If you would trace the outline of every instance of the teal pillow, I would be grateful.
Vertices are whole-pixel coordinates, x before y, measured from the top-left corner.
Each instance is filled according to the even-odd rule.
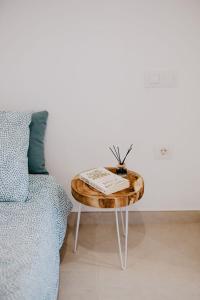
[[[28,163],[29,173],[32,174],[48,174],[48,172],[45,167],[45,161],[44,144],[44,140],[46,128],[47,123],[48,113],[47,111],[40,111],[42,112],[37,112],[32,114],[32,119],[30,125],[30,136],[28,154]]]

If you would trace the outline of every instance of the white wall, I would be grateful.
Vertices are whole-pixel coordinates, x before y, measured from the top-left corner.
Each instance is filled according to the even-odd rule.
[[[196,0],[136,0],[17,0],[0,0],[0,110],[38,110],[47,109],[50,113],[47,137],[46,152],[48,168],[66,188],[70,195],[70,180],[78,171],[97,166],[115,165],[115,161],[108,149],[108,145],[117,144],[125,148],[134,143],[134,153],[127,161],[128,166],[142,174],[146,184],[145,196],[135,207],[141,210],[149,210],[200,209],[200,70],[200,1]],[[152,69],[167,69],[175,71],[178,77],[178,86],[174,88],[148,89],[144,87],[144,73]],[[172,145],[173,155],[171,160],[156,160],[153,149],[161,144]]]

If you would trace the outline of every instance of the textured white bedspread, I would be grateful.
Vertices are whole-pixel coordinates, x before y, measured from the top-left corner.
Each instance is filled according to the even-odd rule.
[[[67,216],[73,206],[62,188],[56,184],[53,177],[46,175],[29,175],[29,195],[26,202],[0,202],[0,300],[55,300],[57,296],[59,277],[59,251],[65,235],[67,223]]]

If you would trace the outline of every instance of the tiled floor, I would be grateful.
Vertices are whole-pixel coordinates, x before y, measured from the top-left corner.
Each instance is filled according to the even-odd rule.
[[[73,239],[73,228],[69,225],[66,250],[64,258],[61,265],[61,272],[59,300],[127,300],[131,299],[140,300],[200,300],[200,222],[190,223],[178,223],[174,222],[158,224],[150,223],[129,225],[128,264],[128,268],[124,271],[120,270],[115,227],[113,218],[113,224],[82,224],[80,228],[79,243],[77,255],[72,253]]]

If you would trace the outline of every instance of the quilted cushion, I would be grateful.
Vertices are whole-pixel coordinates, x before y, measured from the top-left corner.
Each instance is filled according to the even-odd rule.
[[[28,193],[28,163],[27,154],[29,143],[29,125],[31,121],[31,113],[23,112],[0,112],[0,201],[25,201],[27,197]]]
[[[32,174],[48,174],[48,172],[45,167],[45,161],[44,144],[44,140],[46,127],[47,123],[48,113],[47,111],[41,111],[32,114],[32,120],[30,126],[30,136],[28,154],[28,161],[29,173]]]

